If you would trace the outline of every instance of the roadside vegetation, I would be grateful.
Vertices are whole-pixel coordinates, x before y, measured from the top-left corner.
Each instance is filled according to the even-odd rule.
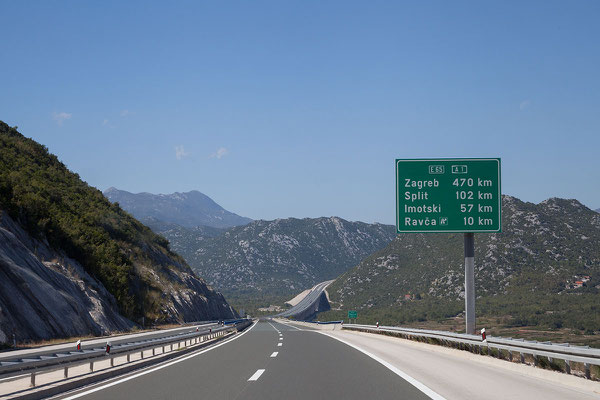
[[[79,262],[89,274],[99,280],[116,299],[121,313],[136,322],[142,317],[154,321],[160,318],[161,299],[162,293],[159,287],[136,272],[135,263],[154,264],[156,274],[168,277],[168,268],[159,265],[149,257],[170,258],[180,265],[176,268],[188,268],[183,259],[170,251],[168,241],[153,232],[128,214],[117,204],[111,204],[101,192],[80,179],[79,175],[68,170],[66,166],[44,146],[20,134],[17,130],[0,121],[0,208],[21,224],[29,234]]]

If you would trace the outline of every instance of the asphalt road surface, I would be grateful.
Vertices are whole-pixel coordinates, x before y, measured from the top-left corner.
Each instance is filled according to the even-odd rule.
[[[334,398],[355,399],[405,399],[418,400],[431,398],[414,386],[381,364],[357,350],[327,336],[274,322],[259,322],[241,334],[213,348],[193,353],[173,361],[55,397],[59,399],[155,399],[328,399]]]

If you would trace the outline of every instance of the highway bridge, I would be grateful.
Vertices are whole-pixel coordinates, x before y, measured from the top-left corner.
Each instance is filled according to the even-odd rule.
[[[293,318],[297,320],[311,320],[320,312],[326,311],[330,309],[329,303],[325,291],[327,287],[334,281],[332,280],[328,280],[320,283],[314,286],[300,302],[291,308],[277,315],[279,317]]]
[[[313,329],[321,325],[296,323],[278,319],[255,321],[248,328],[205,347],[185,353],[178,357],[57,395],[55,399],[231,399],[327,399],[332,398],[355,399],[464,399],[600,399],[600,383],[573,376],[448,348],[381,335],[341,330],[339,325],[328,325],[326,330]],[[4,390],[6,400],[24,394],[33,399],[32,391],[44,389],[40,387],[10,395]],[[0,389],[12,384],[0,382]]]

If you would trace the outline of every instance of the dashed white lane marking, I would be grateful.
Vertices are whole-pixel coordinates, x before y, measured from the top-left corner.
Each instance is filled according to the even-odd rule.
[[[250,381],[257,381],[261,375],[265,372],[265,369],[259,369],[247,380]]]
[[[273,352],[270,357],[273,358],[277,356],[278,354],[278,352]]]
[[[110,383],[64,398],[63,400],[72,400],[101,390],[130,380],[164,368],[186,360],[215,349],[241,337],[254,328],[258,322],[257,320],[250,328],[248,328],[238,336],[237,335],[227,340],[201,351],[196,352],[192,354],[158,366],[144,371]]]
[[[321,331],[313,331],[327,336],[328,336],[345,344],[361,352],[383,365],[406,381],[433,400],[446,400],[445,398],[422,383],[394,366],[390,363],[371,353],[363,349],[358,346],[346,341],[342,339]]]
[[[278,343],[278,347],[281,347],[282,345],[282,343]]]
[[[281,341],[284,339],[281,337],[278,339]]]

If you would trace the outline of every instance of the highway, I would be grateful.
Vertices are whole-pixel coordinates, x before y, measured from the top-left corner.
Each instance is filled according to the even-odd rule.
[[[334,398],[355,399],[370,399],[501,400],[505,399],[586,400],[600,399],[600,383],[572,376],[451,349],[386,336],[340,330],[320,331],[304,326],[272,321],[261,321],[235,336],[213,346],[140,370],[53,397],[57,400],[96,399],[324,399]]]
[[[307,399],[341,398],[352,399],[430,399],[427,395],[383,365],[357,350],[328,336],[275,322],[259,322],[239,335],[212,348],[203,350],[163,364],[56,397],[56,399],[167,399]]]

